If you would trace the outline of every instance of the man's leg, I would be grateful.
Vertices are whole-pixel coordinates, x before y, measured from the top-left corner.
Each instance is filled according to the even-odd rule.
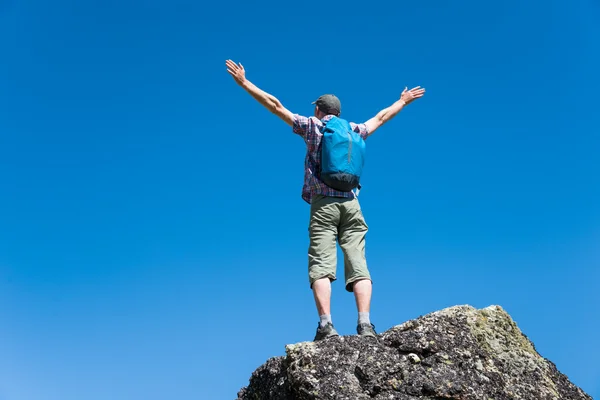
[[[376,337],[374,327],[370,322],[370,306],[372,291],[372,281],[367,267],[365,251],[365,239],[368,228],[357,200],[344,203],[341,219],[339,243],[344,253],[346,286],[347,291],[354,292],[358,313],[357,331],[359,335]]]
[[[327,277],[319,279],[314,282],[312,287],[317,309],[320,316],[327,315],[331,314],[330,306],[331,290],[331,280]]]
[[[330,308],[331,282],[336,279],[337,248],[336,244],[337,228],[339,221],[339,208],[335,199],[317,195],[312,201],[309,231],[310,242],[308,254],[309,268],[309,278],[320,320],[315,339],[320,340],[330,336],[338,335],[333,327]]]
[[[367,279],[363,279],[355,282],[353,289],[355,297],[357,308],[359,313],[370,313],[370,306],[372,291],[372,284],[371,280]]]

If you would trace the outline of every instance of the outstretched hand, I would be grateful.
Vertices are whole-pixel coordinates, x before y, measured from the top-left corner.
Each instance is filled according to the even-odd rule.
[[[227,71],[234,79],[239,85],[242,85],[245,81],[246,80],[245,75],[245,70],[242,64],[241,63],[237,64],[233,61],[229,59],[227,60],[226,61]]]
[[[400,99],[403,100],[406,105],[410,103],[416,99],[420,98],[424,95],[425,91],[425,89],[420,87],[420,86],[415,87],[415,88],[408,90],[408,88],[405,88],[401,95]]]

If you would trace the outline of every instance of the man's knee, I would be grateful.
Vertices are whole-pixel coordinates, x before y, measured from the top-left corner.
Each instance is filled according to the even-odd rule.
[[[314,277],[309,274],[309,278],[310,288],[313,289],[313,285],[318,282],[323,280],[327,280],[331,283],[338,279],[334,276],[336,275],[328,274],[324,276],[317,277],[319,276],[314,276]]]
[[[367,284],[371,285],[372,281],[370,275],[367,270],[367,273],[360,276],[350,277],[346,279],[346,285],[345,287],[347,292],[354,292],[357,284],[360,286]]]

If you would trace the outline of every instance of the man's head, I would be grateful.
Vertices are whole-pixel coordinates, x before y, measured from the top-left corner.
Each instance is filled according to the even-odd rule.
[[[316,104],[315,112],[315,116],[319,118],[332,114],[333,115],[339,116],[341,112],[341,104],[339,99],[334,95],[330,94],[326,94],[321,96],[311,104]]]

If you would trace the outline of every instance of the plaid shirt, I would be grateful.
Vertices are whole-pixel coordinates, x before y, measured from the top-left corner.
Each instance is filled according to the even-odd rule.
[[[343,192],[335,190],[329,187],[316,176],[315,172],[320,170],[321,158],[321,148],[320,144],[323,137],[322,130],[325,122],[331,119],[334,115],[327,115],[321,120],[315,117],[309,118],[295,114],[293,120],[293,132],[301,136],[305,140],[307,147],[307,151],[305,159],[305,166],[304,183],[302,191],[302,197],[306,202],[310,204],[314,196],[318,194],[331,197],[354,198],[355,196],[354,192]],[[350,122],[352,129],[366,139],[368,135],[368,131],[365,124],[357,124]]]

